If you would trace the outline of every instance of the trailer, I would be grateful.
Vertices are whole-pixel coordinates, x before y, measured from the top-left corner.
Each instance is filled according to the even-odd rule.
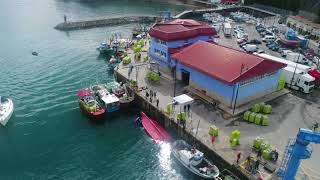
[[[293,67],[293,68],[297,67],[298,70],[302,71],[302,72],[310,75],[315,78],[315,85],[316,87],[320,87],[320,74],[319,70],[315,69],[312,68],[312,67],[305,65],[304,65],[297,63],[281,58],[266,54],[262,53],[260,54],[254,53],[257,55],[264,58],[279,62],[286,64],[287,64],[288,67]]]
[[[230,23],[224,23],[223,26],[224,35],[227,37],[231,37],[232,28]]]

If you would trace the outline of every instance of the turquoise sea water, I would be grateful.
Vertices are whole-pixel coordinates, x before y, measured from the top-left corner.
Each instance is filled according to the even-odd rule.
[[[0,32],[0,95],[13,98],[15,109],[14,115],[6,126],[0,128],[0,180],[20,179],[24,180],[33,179],[140,179],[191,179],[196,178],[170,158],[170,145],[166,144],[160,145],[154,144],[142,130],[134,126],[132,122],[137,114],[133,112],[120,113],[100,126],[89,122],[87,117],[82,115],[77,102],[76,91],[96,82],[104,83],[113,81],[112,74],[108,68],[104,59],[98,58],[98,52],[94,49],[105,37],[117,32],[121,32],[123,36],[129,36],[132,25],[117,26],[75,31],[67,33],[54,30],[54,26],[62,21],[65,13],[69,19],[75,20],[124,15],[156,14],[163,10],[180,11],[183,7],[169,5],[164,3],[122,0],[104,1],[32,0],[1,0],[0,5],[0,17],[2,17]],[[32,56],[31,51],[37,51],[40,56]]]

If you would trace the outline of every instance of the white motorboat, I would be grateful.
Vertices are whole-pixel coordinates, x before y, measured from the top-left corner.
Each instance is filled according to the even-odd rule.
[[[4,126],[6,125],[8,121],[11,117],[13,113],[14,109],[13,102],[12,100],[8,98],[4,101],[1,101],[1,95],[0,97],[0,123]]]
[[[217,179],[219,176],[219,169],[205,158],[203,153],[193,147],[185,142],[184,140],[178,140],[173,143],[173,148],[172,153],[175,158],[183,165],[189,170],[195,174],[203,178]]]

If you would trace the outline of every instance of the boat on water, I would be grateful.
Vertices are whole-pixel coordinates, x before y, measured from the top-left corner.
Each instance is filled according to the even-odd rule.
[[[122,86],[123,85],[116,82],[112,82],[107,84],[108,90],[114,94],[118,97],[121,97],[126,93],[124,87]]]
[[[79,98],[79,105],[82,110],[91,118],[99,119],[104,117],[105,109],[101,107],[101,106],[95,99],[94,95],[91,90],[87,89],[79,91],[78,91],[77,95]]]
[[[172,151],[172,155],[184,166],[193,173],[203,178],[213,179],[217,179],[219,176],[219,170],[215,165],[211,163],[205,158],[203,153],[193,147],[183,140],[178,140],[173,143]]]
[[[122,107],[126,107],[130,105],[132,101],[133,103],[134,99],[134,96],[128,96],[126,92],[125,94],[124,94],[119,98],[120,106]]]
[[[100,44],[101,45],[96,48],[100,53],[100,54],[109,55],[114,55],[115,51],[113,47],[112,47],[108,44],[104,42]]]
[[[170,138],[170,136],[168,132],[159,124],[155,121],[149,118],[145,113],[141,112],[140,115],[140,116],[137,120],[136,118],[136,123],[137,123],[143,127],[146,132],[155,142],[168,141]]]
[[[3,101],[2,100],[0,95],[0,123],[4,126],[5,126],[11,117],[13,113],[14,109],[13,101],[11,99],[7,98]]]
[[[108,91],[107,85],[103,84],[98,84],[100,85],[94,85],[90,88],[94,93],[99,100],[103,105],[108,114],[119,110],[120,109],[120,105],[119,98],[113,94]]]

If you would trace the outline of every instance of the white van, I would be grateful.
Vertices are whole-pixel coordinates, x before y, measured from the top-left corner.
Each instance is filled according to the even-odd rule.
[[[266,35],[263,39],[262,37],[262,41],[265,42],[271,42],[276,40],[276,38],[277,37],[273,36]]]

